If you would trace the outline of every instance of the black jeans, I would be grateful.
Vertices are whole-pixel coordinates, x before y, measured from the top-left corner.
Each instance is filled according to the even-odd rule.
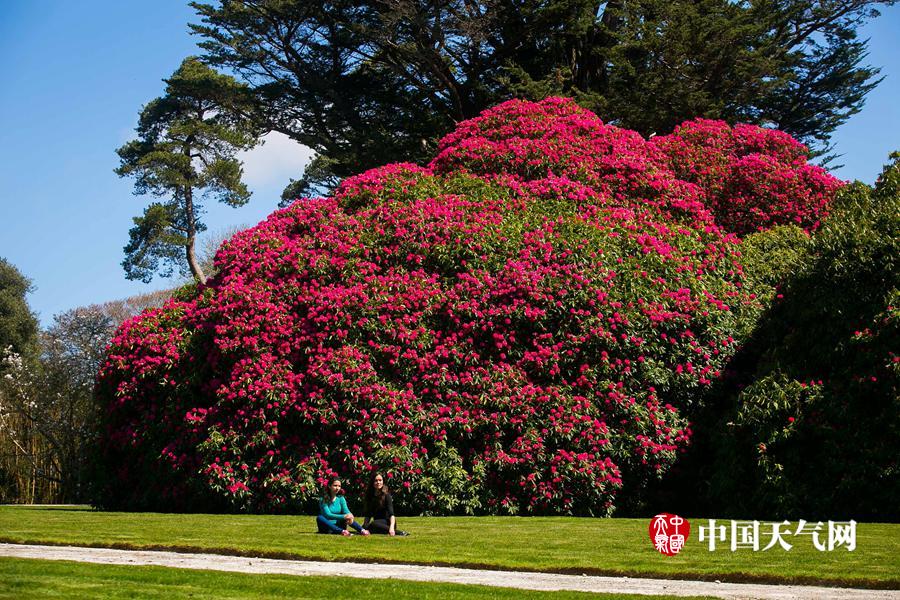
[[[390,521],[387,519],[375,519],[370,521],[368,530],[369,529],[370,533],[375,534],[389,534],[390,526]]]

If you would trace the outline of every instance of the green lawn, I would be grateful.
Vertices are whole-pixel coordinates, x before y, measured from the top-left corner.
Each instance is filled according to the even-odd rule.
[[[303,577],[280,575],[259,575],[141,566],[115,566],[56,561],[0,558],[0,599],[23,600],[54,598],[80,598],[132,600],[138,598],[157,598],[163,600],[179,598],[205,599],[314,598],[330,598],[375,597],[395,599],[444,599],[457,600],[491,598],[505,599],[562,600],[674,599],[674,596],[646,596],[580,593],[576,592],[539,592],[480,586],[328,577]]]
[[[598,519],[555,517],[434,517],[400,518],[399,526],[412,532],[408,538],[322,536],[315,534],[312,516],[217,515],[95,512],[83,507],[38,507],[4,506],[0,508],[0,541],[104,546],[127,548],[163,548],[273,557],[477,566],[489,568],[584,573],[790,583],[817,583],[877,587],[900,588],[900,524],[858,524],[856,551],[817,552],[808,536],[797,539],[787,538],[795,547],[789,552],[777,547],[765,552],[718,550],[711,552],[698,539],[699,519],[691,519],[692,531],[684,550],[676,557],[662,556],[652,548],[647,534],[649,519]]]

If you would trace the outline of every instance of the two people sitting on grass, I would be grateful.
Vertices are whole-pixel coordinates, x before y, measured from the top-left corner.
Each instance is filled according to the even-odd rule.
[[[319,533],[328,533],[349,536],[353,534],[346,528],[350,527],[365,536],[375,533],[393,536],[407,536],[406,532],[396,529],[396,519],[389,489],[385,484],[383,474],[375,471],[372,475],[366,494],[366,516],[364,525],[360,525],[348,508],[345,498],[341,494],[341,480],[335,477],[330,479],[319,501],[319,514],[316,520]]]
[[[317,518],[318,533],[329,533],[347,536],[353,535],[347,529],[348,525],[364,536],[370,535],[368,531],[356,521],[354,516],[349,510],[344,496],[340,495],[342,481],[338,478],[331,478],[319,502],[319,514]]]

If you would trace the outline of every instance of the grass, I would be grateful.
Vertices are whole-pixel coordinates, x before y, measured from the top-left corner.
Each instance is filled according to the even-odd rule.
[[[304,577],[280,575],[259,575],[141,566],[98,565],[60,561],[0,558],[0,599],[24,600],[54,598],[87,598],[132,600],[139,598],[170,600],[178,598],[206,599],[311,598],[344,598],[373,596],[395,599],[440,599],[459,600],[493,598],[501,599],[566,600],[672,599],[676,596],[645,596],[602,594],[575,592],[542,592],[482,586],[326,577]]]
[[[857,549],[851,553],[842,547],[831,552],[816,551],[809,536],[785,537],[795,547],[787,552],[777,546],[766,552],[721,549],[711,552],[698,539],[698,526],[706,520],[690,519],[693,528],[683,551],[675,557],[666,557],[653,550],[648,537],[649,519],[594,519],[558,517],[436,517],[399,518],[399,526],[413,533],[408,538],[362,537],[343,538],[315,534],[312,516],[133,513],[97,512],[84,507],[54,507],[0,506],[0,542],[62,544],[137,549],[170,549],[280,558],[413,563],[556,572],[754,582],[834,585],[881,588],[900,588],[900,524],[857,524]]]

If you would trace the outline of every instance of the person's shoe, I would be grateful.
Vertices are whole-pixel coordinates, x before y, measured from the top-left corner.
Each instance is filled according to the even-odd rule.
[[[409,536],[410,534],[408,532],[400,530],[395,531],[395,533],[396,536]]]
[[[353,534],[346,530],[341,531],[341,535],[345,537],[349,537],[353,535]]]

